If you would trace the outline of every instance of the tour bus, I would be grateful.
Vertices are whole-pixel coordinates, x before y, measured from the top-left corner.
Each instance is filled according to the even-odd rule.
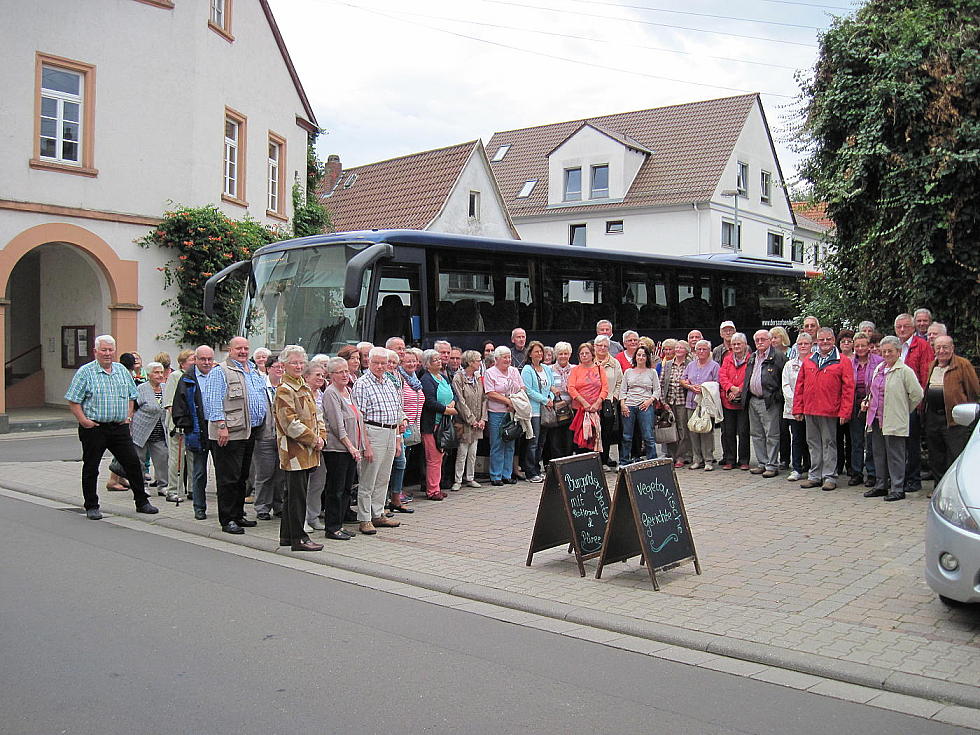
[[[716,344],[720,322],[729,319],[750,336],[757,328],[791,324],[794,313],[790,295],[798,290],[805,271],[788,263],[730,253],[705,256],[666,256],[407,230],[376,230],[317,235],[269,244],[258,250],[250,261],[237,262],[211,277],[205,285],[204,310],[212,317],[222,281],[236,274],[247,277],[240,332],[256,347],[263,346],[275,351],[289,344],[303,345],[309,354],[335,354],[342,346],[363,341],[381,344],[390,336],[403,336],[408,343],[429,348],[440,337],[464,348],[477,348],[484,339],[507,345],[513,328],[523,327],[531,338],[552,345],[561,339],[574,345],[594,337],[596,321],[609,318],[618,334],[631,328],[658,341],[669,336],[680,337],[695,327]]]

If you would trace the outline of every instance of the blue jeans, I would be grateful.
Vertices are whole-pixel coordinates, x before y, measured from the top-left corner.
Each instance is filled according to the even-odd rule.
[[[540,422],[540,415],[531,417],[531,423],[534,437],[527,440],[522,463],[522,468],[527,479],[529,479],[540,474],[540,465],[544,444]]]
[[[809,453],[806,440],[806,429],[805,422],[789,419],[789,428],[791,436],[791,461],[792,469],[799,474],[803,474],[809,469]]]
[[[620,464],[631,461],[631,452],[634,430],[637,424],[646,446],[646,459],[653,459],[657,457],[655,436],[653,423],[655,410],[651,407],[642,411],[639,406],[631,406],[629,410],[629,416],[622,416],[622,440],[620,444]]]
[[[193,459],[192,492],[192,503],[195,510],[206,511],[207,507],[206,495],[207,475],[208,450],[200,451],[188,450]]]
[[[513,471],[513,460],[515,449],[515,441],[504,441],[500,435],[500,428],[508,414],[504,412],[488,412],[488,421],[490,444],[490,476],[492,481],[510,479]]]
[[[398,496],[402,493],[403,487],[404,477],[407,465],[408,459],[417,445],[413,445],[409,447],[404,447],[400,456],[396,456],[393,461],[388,487],[389,497],[394,498],[398,501]]]

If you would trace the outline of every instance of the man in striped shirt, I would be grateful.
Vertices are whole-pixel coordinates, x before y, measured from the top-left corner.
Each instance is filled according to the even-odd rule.
[[[159,511],[149,502],[141,463],[137,456],[130,432],[130,425],[137,395],[135,383],[130,373],[121,363],[115,362],[116,344],[113,336],[101,335],[94,340],[94,360],[79,368],[72,380],[65,395],[72,413],[79,425],[78,432],[83,452],[83,462],[81,478],[86,514],[89,519],[98,520],[102,518],[97,488],[100,463],[107,449],[121,463],[132,491],[137,512],[151,514]]]

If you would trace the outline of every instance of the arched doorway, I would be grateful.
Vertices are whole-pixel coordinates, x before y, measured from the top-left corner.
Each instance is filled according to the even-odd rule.
[[[0,380],[0,415],[10,408],[64,403],[63,396],[75,368],[64,367],[65,352],[71,358],[78,349],[91,352],[92,345],[85,341],[86,330],[72,330],[67,328],[91,327],[95,335],[108,332],[115,336],[121,351],[134,349],[137,341],[138,281],[138,262],[122,260],[106,242],[85,228],[65,223],[49,223],[30,228],[14,238],[0,252],[0,292],[4,297],[0,304],[0,354],[3,358],[4,371]],[[67,336],[71,340],[69,348],[64,350],[62,339]]]

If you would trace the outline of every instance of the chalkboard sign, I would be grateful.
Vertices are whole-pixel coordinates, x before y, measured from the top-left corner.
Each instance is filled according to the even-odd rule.
[[[698,575],[701,571],[676,475],[670,459],[661,459],[628,465],[620,470],[613,498],[609,522],[595,578],[600,578],[604,565],[640,555],[648,570],[654,589],[660,590],[655,572],[672,568],[692,560]]]
[[[610,498],[599,453],[588,453],[554,460],[549,465],[542,491],[527,560],[529,567],[534,553],[560,545],[570,544],[570,551],[574,551],[581,576],[585,576],[584,560],[596,557],[601,552],[610,510]]]

